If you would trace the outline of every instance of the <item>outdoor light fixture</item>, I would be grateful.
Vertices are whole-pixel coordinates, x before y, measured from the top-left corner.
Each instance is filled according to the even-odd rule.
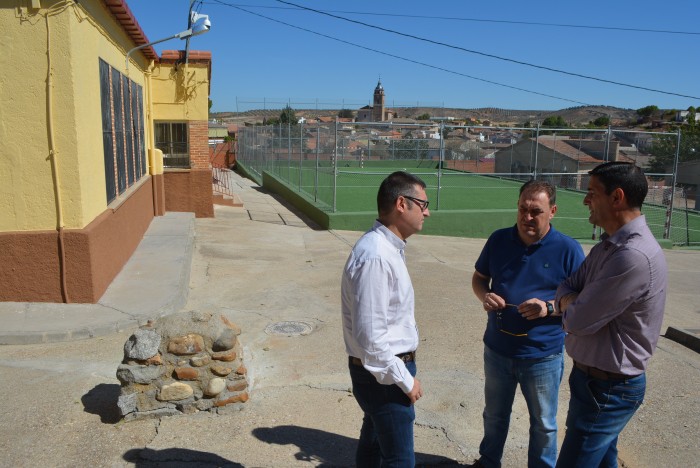
[[[128,75],[129,61],[129,57],[134,51],[145,48],[149,46],[173,39],[187,39],[191,37],[203,34],[207,32],[211,29],[211,24],[208,15],[191,12],[190,21],[191,27],[186,30],[169,37],[138,46],[128,51],[126,55],[126,70]]]

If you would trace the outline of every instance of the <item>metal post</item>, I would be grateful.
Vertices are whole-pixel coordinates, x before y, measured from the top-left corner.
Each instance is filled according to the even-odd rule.
[[[301,191],[302,185],[302,166],[303,160],[302,162],[303,154],[303,125],[304,125],[303,121],[299,123],[300,133],[300,147],[299,168],[299,183],[298,187],[299,191]]]
[[[534,168],[532,168],[533,177],[536,181],[537,177],[537,172],[538,154],[539,140],[540,124],[538,121],[536,133],[535,150],[535,157]]]
[[[276,160],[277,156],[275,150],[275,134],[274,136],[275,131],[274,124],[269,126],[267,131],[271,132],[271,153],[272,155],[270,160],[271,164],[270,168],[271,172],[276,174],[275,168],[276,166]]]
[[[680,128],[677,131],[677,141],[676,154],[674,160],[672,179],[672,186],[671,197],[667,212],[664,232],[663,239],[669,239],[672,226],[672,219],[673,205],[675,198],[675,188],[677,177],[678,166],[680,150],[681,135]]]
[[[611,126],[609,121],[606,138],[605,146],[605,150],[604,159],[603,157],[604,162],[608,162],[609,153],[610,149],[611,130]]]
[[[441,121],[440,124],[439,134],[440,138],[439,163],[438,164],[437,190],[436,199],[437,197],[436,206],[437,204],[436,211],[440,209],[441,180],[442,174],[442,168],[445,160],[444,155],[444,125],[444,121]]]
[[[288,174],[287,179],[290,184],[291,184],[291,153],[292,155],[291,146],[291,124],[289,121],[288,123],[287,139],[288,141]],[[281,128],[282,123],[280,123],[280,133],[282,126]]]
[[[316,150],[316,165],[315,169],[314,192],[314,201],[318,202],[317,198],[318,194],[318,183],[319,163],[319,159],[320,153],[319,155],[320,141],[320,126],[317,126]]]
[[[337,171],[338,149],[338,121],[337,116],[335,121],[334,142],[334,154],[332,166],[333,174],[333,197],[332,212],[336,212],[337,206]]]

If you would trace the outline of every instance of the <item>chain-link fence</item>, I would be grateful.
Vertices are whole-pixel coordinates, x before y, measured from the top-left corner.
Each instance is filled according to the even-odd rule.
[[[238,161],[261,184],[263,171],[273,174],[321,209],[330,212],[376,211],[376,190],[382,179],[395,170],[404,169],[419,176],[427,183],[432,211],[467,210],[512,210],[518,197],[518,190],[522,182],[534,178],[548,180],[558,187],[559,223],[563,223],[575,237],[598,237],[588,222],[588,209],[582,204],[588,183],[588,171],[605,161],[627,161],[647,169],[651,159],[663,152],[666,160],[677,160],[679,135],[675,133],[604,129],[575,129],[460,126],[434,122],[403,124],[385,122],[377,123],[309,122],[305,123],[244,127],[238,133]],[[676,172],[652,173],[647,172],[650,189],[643,210],[649,225],[657,238],[669,239],[676,245],[700,244],[700,214],[695,207],[695,189],[676,184]]]

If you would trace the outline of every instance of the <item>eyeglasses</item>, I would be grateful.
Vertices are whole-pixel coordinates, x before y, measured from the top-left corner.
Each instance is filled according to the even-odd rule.
[[[406,195],[402,195],[403,197],[412,201],[422,210],[420,211],[424,211],[428,208],[429,204],[429,200],[424,200],[410,196]]]

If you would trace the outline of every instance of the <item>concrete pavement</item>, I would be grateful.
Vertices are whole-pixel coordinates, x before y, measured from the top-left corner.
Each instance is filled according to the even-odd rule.
[[[9,345],[0,347],[0,448],[4,466],[50,465],[55,466],[224,466],[269,467],[302,466],[350,466],[362,416],[352,396],[340,326],[339,280],[343,262],[360,232],[317,230],[277,198],[233,173],[231,182],[245,207],[217,207],[215,219],[195,219],[175,212],[154,220],[137,252],[97,305],[24,304],[0,303],[0,341]],[[464,466],[478,456],[483,404],[482,335],[486,318],[470,291],[471,271],[484,240],[415,235],[408,242],[407,257],[416,292],[417,318],[421,335],[417,368],[427,395],[417,404],[416,445],[419,463],[429,466]],[[245,363],[249,370],[251,398],[243,410],[120,423],[116,402],[120,387],[114,373],[122,357],[122,346],[138,322],[181,310],[209,310],[223,312],[241,327]],[[619,439],[620,458],[627,467],[694,466],[700,453],[697,440],[700,427],[700,354],[662,336],[649,370],[647,399]],[[687,331],[697,329],[700,252],[669,250],[667,254],[671,282],[663,332],[669,327]],[[523,399],[517,396],[503,466],[524,467],[527,456],[528,416]],[[297,336],[276,335],[269,330],[284,322],[303,324],[311,333]],[[565,378],[560,391],[560,442],[568,403],[568,386]]]

